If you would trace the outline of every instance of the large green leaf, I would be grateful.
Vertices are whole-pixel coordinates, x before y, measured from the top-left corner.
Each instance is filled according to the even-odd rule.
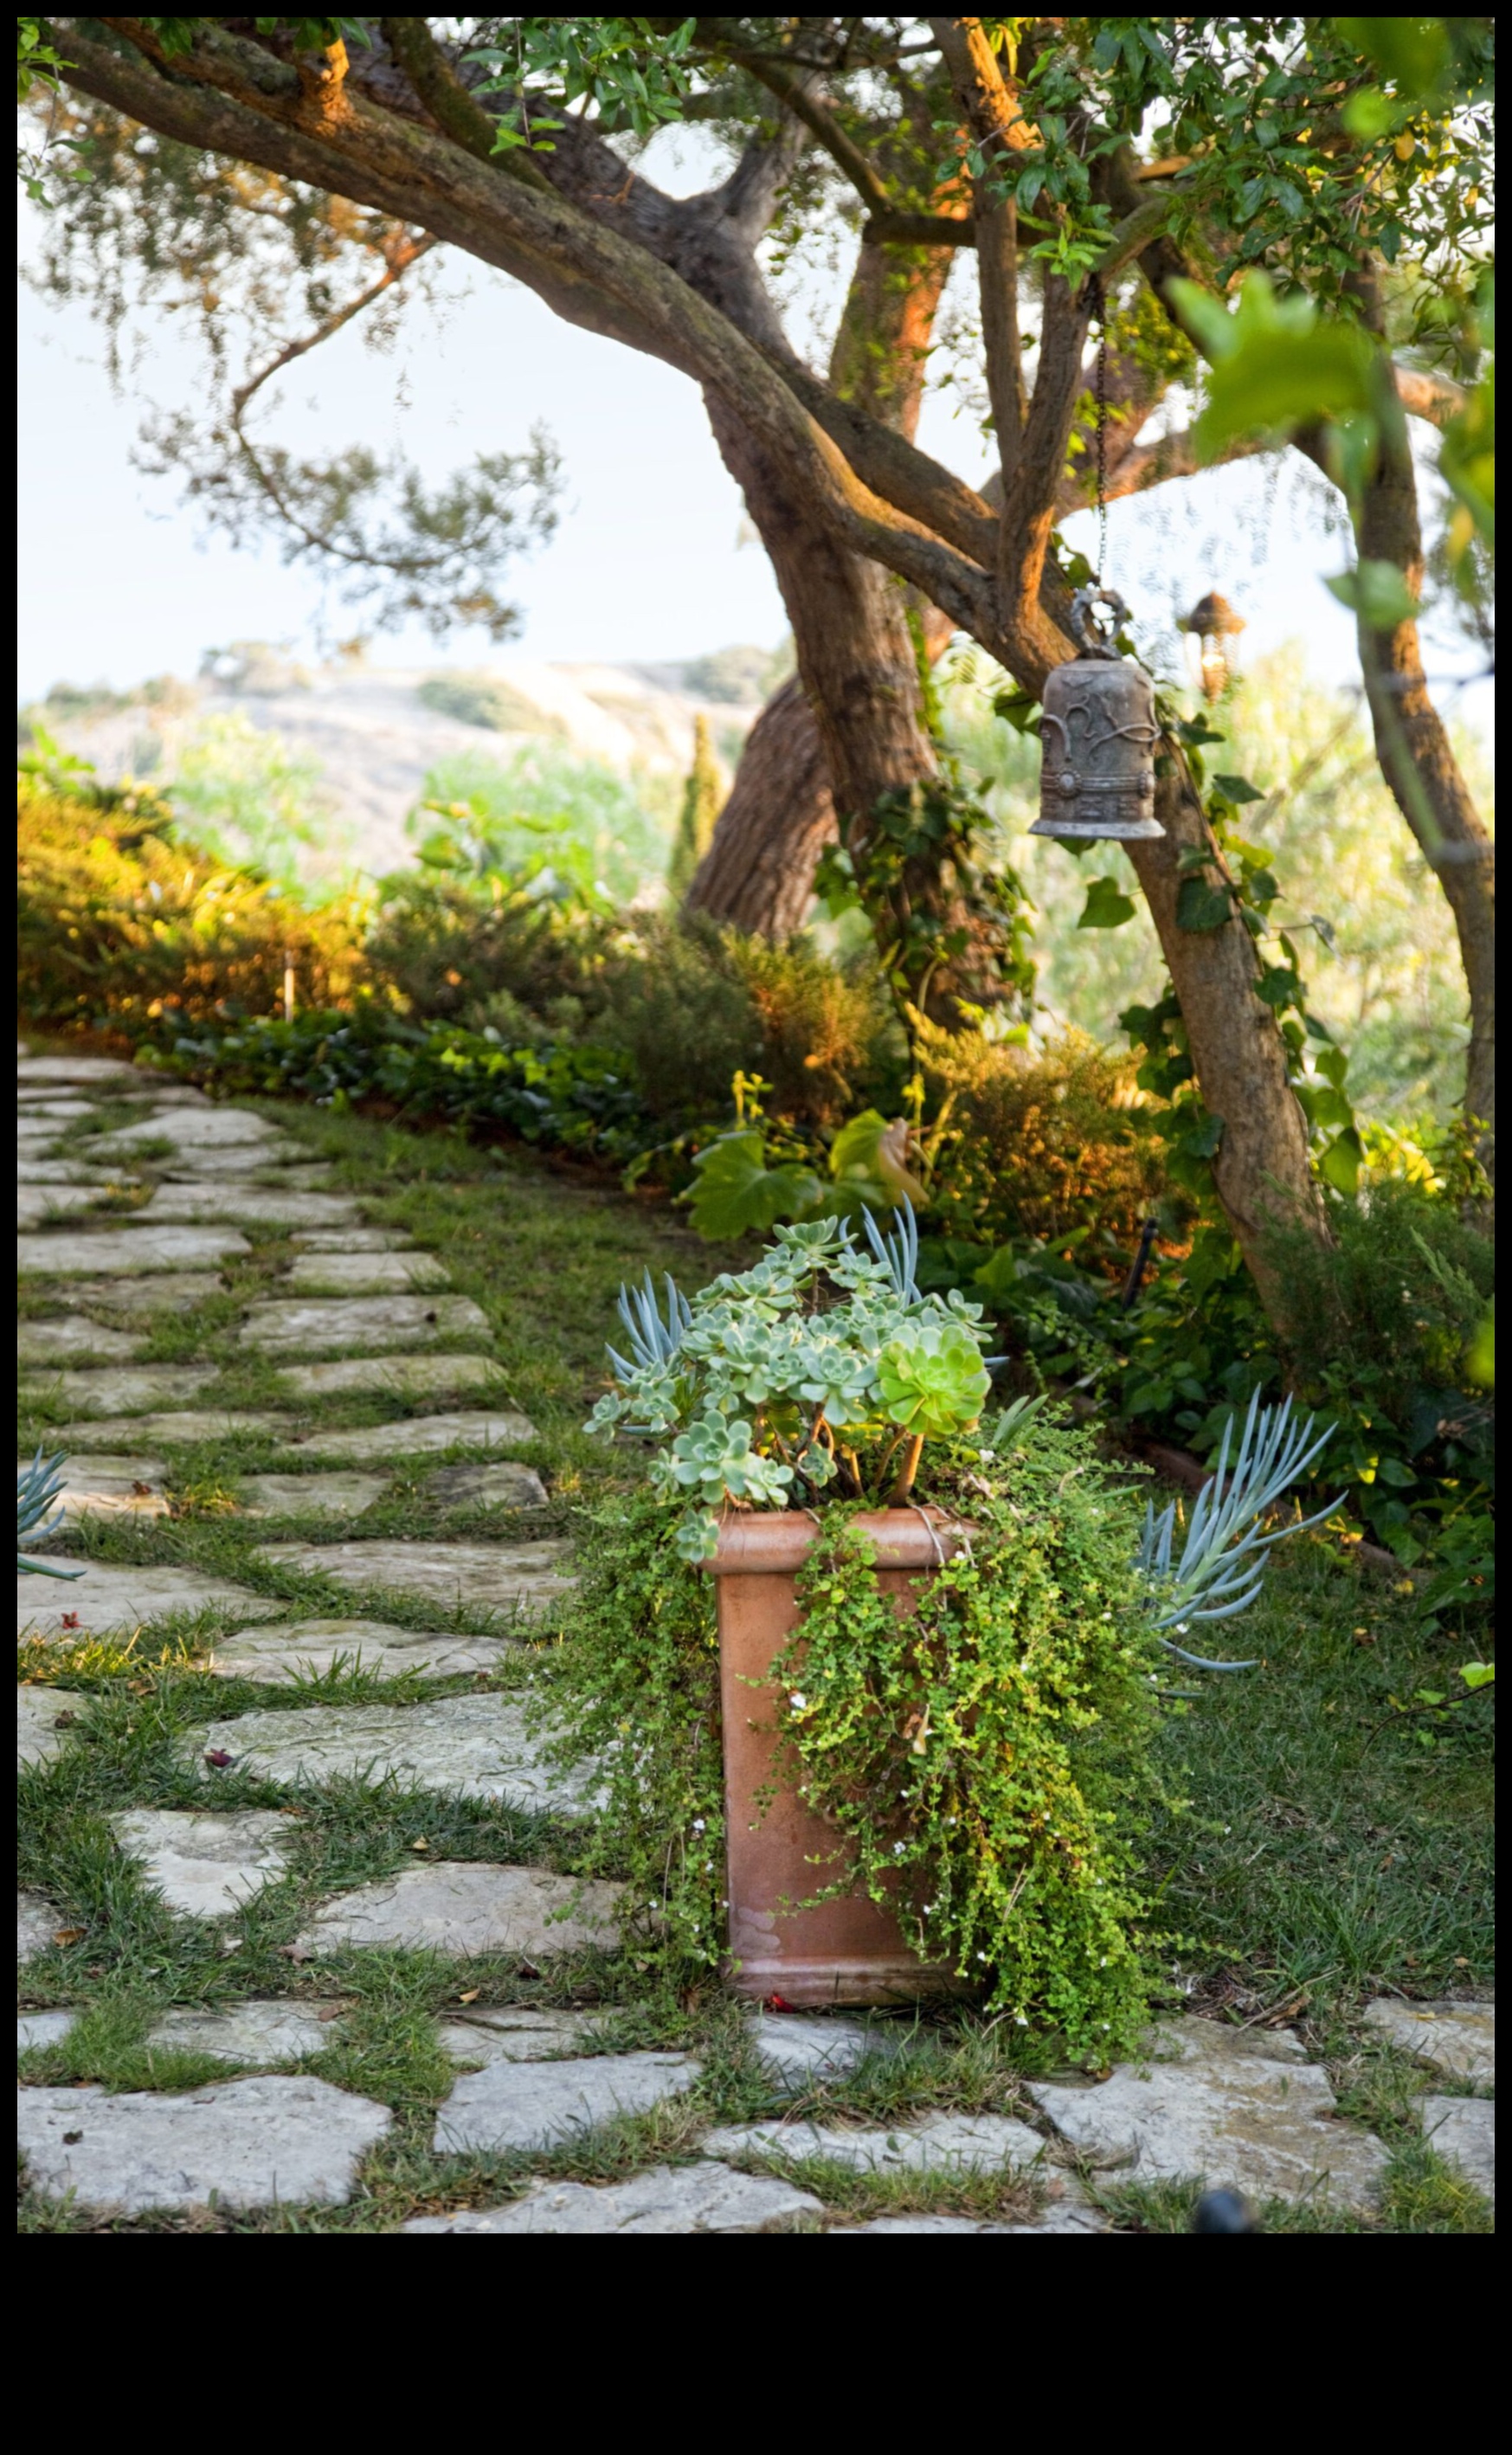
[[[1120,926],[1134,916],[1136,907],[1113,877],[1099,877],[1089,883],[1085,906],[1077,924],[1079,928],[1113,928]]]
[[[1179,278],[1167,285],[1172,298],[1210,361],[1207,403],[1193,432],[1202,458],[1216,458],[1231,442],[1255,434],[1283,433],[1319,420],[1371,417],[1380,404],[1377,346],[1360,325],[1341,319],[1320,323],[1309,299],[1279,296],[1264,274],[1257,270],[1246,276],[1233,315],[1197,284]]]
[[[791,1165],[768,1167],[761,1133],[753,1129],[725,1136],[701,1151],[695,1164],[697,1179],[689,1213],[696,1233],[709,1240],[719,1240],[769,1229],[779,1221],[800,1220],[813,1214],[822,1200],[819,1179],[809,1169]]]
[[[1231,895],[1226,887],[1213,884],[1201,877],[1190,877],[1183,881],[1179,891],[1177,913],[1178,924],[1182,930],[1193,933],[1202,933],[1220,927],[1232,917],[1233,905]]]

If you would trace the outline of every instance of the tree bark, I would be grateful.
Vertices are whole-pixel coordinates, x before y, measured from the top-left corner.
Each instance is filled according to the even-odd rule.
[[[692,883],[684,906],[776,940],[802,924],[819,855],[838,833],[833,778],[842,777],[841,806],[864,812],[881,790],[932,777],[937,763],[920,720],[914,655],[897,589],[880,570],[832,543],[789,501],[750,448],[728,450],[711,404],[713,429],[777,573],[795,640],[799,676],[774,694],[749,737],[709,852]],[[946,249],[901,251],[862,247],[831,355],[834,387],[911,439],[917,428],[931,334],[951,259]],[[840,764],[832,768],[827,727],[816,721],[814,708],[826,706],[821,677],[837,674],[846,695]],[[912,741],[896,739],[900,690],[912,700]],[[881,716],[875,757],[867,744],[873,706]],[[950,625],[936,620],[934,654],[950,635]]]
[[[1494,1177],[1495,1071],[1495,847],[1477,811],[1425,683],[1418,625],[1411,619],[1381,631],[1361,619],[1357,624],[1360,655],[1381,768],[1397,804],[1440,883],[1453,914],[1469,996],[1470,1032],[1463,1105],[1466,1116],[1481,1125],[1480,1155]],[[1415,469],[1405,433],[1382,437],[1376,470],[1364,492],[1358,519],[1361,560],[1381,560],[1400,566],[1414,597],[1421,591],[1423,557]]]
[[[1205,1108],[1222,1121],[1223,1133],[1212,1165],[1219,1197],[1271,1320],[1283,1325],[1289,1313],[1288,1288],[1267,1251],[1268,1231],[1278,1226],[1302,1226],[1322,1238],[1327,1232],[1321,1199],[1310,1171],[1306,1120],[1288,1081],[1284,1046],[1272,1011],[1258,995],[1259,960],[1249,932],[1237,917],[1209,931],[1181,929],[1177,917],[1182,852],[1200,846],[1218,865],[1216,845],[1179,747],[1166,739],[1157,755],[1156,814],[1166,833],[1125,845],[1150,908],[1179,1003],[1194,1070]]]
[[[782,939],[800,926],[812,898],[814,875],[821,851],[837,834],[825,751],[799,675],[793,675],[768,700],[746,741],[731,793],[718,819],[711,845],[692,883],[685,906],[770,940]]]

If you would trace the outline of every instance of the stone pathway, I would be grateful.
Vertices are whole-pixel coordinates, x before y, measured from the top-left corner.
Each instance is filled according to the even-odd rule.
[[[908,2019],[747,2014],[738,2122],[714,2119],[710,2053],[663,2050],[595,1998],[623,1942],[617,1885],[467,1853],[470,1816],[548,1818],[557,1834],[599,1808],[601,1769],[553,1765],[525,1709],[532,1623],[568,1591],[566,1546],[539,1524],[553,1495],[518,1451],[537,1437],[510,1396],[483,1307],[454,1288],[445,1259],[381,1223],[292,1137],[252,1112],[103,1059],[21,1057],[17,1228],[28,1310],[18,1340],[24,1400],[54,1421],[44,1439],[70,1451],[61,1507],[100,1544],[78,1582],[18,1581],[18,1629],[65,1646],[94,1640],[150,1665],[174,1632],[190,1631],[206,1705],[177,1746],[178,1792],[142,1787],[91,1828],[124,1901],[194,1945],[195,1983],[143,2017],[138,2061],[114,2094],[101,2084],[69,1954],[91,1949],[87,1915],[33,1890],[18,1894],[18,1960],[32,2005],[19,2019],[21,2143],[33,2191],[89,2213],[351,2207],[359,2222],[407,2120],[406,2172],[430,2150],[433,2178],[386,2222],[407,2233],[1106,2233],[1102,2185],[1191,2180],[1368,2212],[1388,2159],[1384,2144],[1341,2116],[1328,2078],[1292,2037],[1177,2020],[1100,2081],[1031,2083],[1017,2113],[958,2113],[907,2098]],[[1493,2007],[1381,2000],[1366,2010],[1365,2032],[1425,2067],[1421,2121],[1437,2151],[1491,2194]],[[18,1759],[30,1779],[68,1784],[131,1683],[112,1681],[99,1710],[59,1672],[18,1690]],[[448,2082],[392,2112],[362,2042],[393,1967],[434,1972],[424,2048]],[[305,1833],[326,1800],[409,1801],[404,1863],[360,1852],[309,1882]],[[180,1495],[209,1491],[235,1542],[175,1550]],[[645,2157],[563,2175],[584,2145],[630,2124]],[[260,1919],[285,1941],[254,1985],[232,1982]],[[960,2214],[987,2182],[1014,2221]],[[186,2056],[227,2077],[185,2089]],[[543,1985],[568,2000],[489,2000]],[[377,1700],[352,1679],[406,1682]],[[173,1745],[154,1756],[154,1784],[170,1777]],[[417,1506],[435,1534],[405,1532]]]

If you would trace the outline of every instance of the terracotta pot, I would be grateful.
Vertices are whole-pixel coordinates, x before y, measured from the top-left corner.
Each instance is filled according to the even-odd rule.
[[[794,2006],[891,2003],[960,1989],[951,1972],[923,1962],[913,1953],[893,1917],[862,1892],[804,1910],[783,1908],[820,1890],[842,1844],[834,1827],[810,1810],[793,1786],[791,1755],[779,1754],[778,1718],[771,1668],[799,1621],[794,1579],[819,1533],[814,1518],[799,1512],[736,1514],[725,1520],[709,1572],[717,1579],[724,1769],[728,1839],[729,1984],[737,1995],[764,1999],[776,1994]],[[857,1519],[876,1543],[878,1582],[907,1616],[918,1579],[960,1548],[962,1530],[934,1512],[893,1509]],[[763,1813],[757,1799],[762,1791],[776,1792]]]

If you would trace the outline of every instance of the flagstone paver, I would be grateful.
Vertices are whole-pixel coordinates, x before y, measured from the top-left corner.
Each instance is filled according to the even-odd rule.
[[[702,2141],[702,2153],[715,2158],[755,2157],[784,2161],[821,2160],[863,2172],[902,2171],[942,2173],[1027,2168],[1043,2155],[1045,2141],[1026,2124],[1008,2117],[941,2114],[879,2129],[773,2121],[716,2129]]]
[[[329,1674],[339,1666],[388,1678],[417,1672],[433,1677],[487,1674],[518,1646],[519,1639],[510,1636],[482,1637],[417,1632],[362,1618],[331,1618],[240,1630],[213,1653],[210,1667],[216,1676],[244,1678],[269,1685]]]
[[[303,1475],[267,1474],[241,1477],[242,1507],[247,1515],[263,1517],[309,1514],[358,1515],[374,1504],[388,1489],[388,1477],[355,1472],[333,1472]]]
[[[436,1256],[418,1250],[413,1252],[330,1251],[298,1254],[281,1285],[297,1293],[313,1292],[351,1295],[373,1295],[448,1288],[451,1275]]]
[[[44,1227],[50,1220],[92,1212],[111,1188],[101,1186],[79,1186],[61,1182],[49,1185],[17,1183],[16,1222],[18,1229],[35,1229]]]
[[[354,1540],[336,1543],[275,1543],[259,1546],[255,1556],[272,1564],[327,1576],[358,1591],[389,1590],[413,1594],[447,1613],[465,1608],[514,1613],[552,1602],[571,1590],[573,1580],[564,1568],[571,1546],[558,1539],[524,1543]]]
[[[57,1318],[24,1320],[18,1323],[17,1360],[22,1367],[56,1364],[62,1366],[85,1360],[97,1364],[129,1362],[138,1357],[143,1342],[130,1333],[105,1327],[81,1314],[70,1313]]]
[[[416,1706],[340,1705],[262,1710],[214,1722],[193,1734],[195,1758],[204,1765],[207,1754],[227,1753],[239,1769],[277,1782],[314,1784],[335,1777],[359,1777],[376,1785],[392,1775],[404,1785],[458,1796],[505,1800],[539,1812],[568,1816],[587,1814],[596,1799],[598,1775],[591,1766],[561,1774],[543,1762],[538,1743],[526,1733],[524,1703],[517,1694],[470,1694],[430,1699]],[[413,1638],[412,1663],[433,1660],[444,1639]],[[357,1639],[332,1649],[369,1657],[371,1641]],[[403,1649],[384,1647],[389,1660]]]
[[[98,1192],[139,1189],[140,1179],[129,1170],[91,1167],[77,1160],[56,1156],[29,1155],[24,1148],[18,1150],[17,1187],[63,1185],[94,1187]]]
[[[175,1184],[158,1188],[135,1215],[145,1224],[208,1222],[230,1218],[239,1223],[258,1222],[286,1227],[333,1226],[357,1215],[355,1203],[345,1197],[267,1184],[244,1177],[233,1184],[195,1185]]]
[[[1393,2043],[1448,2075],[1489,2086],[1494,2082],[1495,2052],[1495,2001],[1476,2002],[1456,2001],[1410,2002],[1395,1998],[1378,1998],[1366,2005],[1363,2017],[1366,2026],[1388,2038]]]
[[[595,2041],[594,2015],[571,2011],[511,2005],[491,2009],[472,2005],[463,2017],[442,2023],[437,2039],[446,2053],[460,2062],[534,2061],[591,2051]]]
[[[230,1609],[248,1619],[277,1614],[288,1607],[229,1580],[183,1568],[139,1567],[95,1561],[77,1581],[65,1582],[33,1576],[17,1578],[18,1634],[27,1630],[41,1635],[127,1633],[174,1612],[194,1612],[211,1605]]]
[[[543,1507],[549,1502],[546,1491],[535,1470],[514,1463],[507,1462],[490,1465],[462,1464],[438,1470],[426,1479],[429,1497],[447,1509],[470,1506],[522,1508]]]
[[[1387,2160],[1380,2141],[1333,2118],[1337,2103],[1325,2072],[1307,2061],[1300,2042],[1287,2032],[1242,2032],[1189,2018],[1156,2031],[1150,2060],[1119,2064],[1107,2080],[1085,2087],[1030,2082],[1029,2093],[1063,2138],[1097,2162],[1119,2167],[1141,2181],[1203,2177],[1211,2186],[1233,2187],[1252,2199],[1314,2197],[1345,2207],[1369,2206]]]
[[[68,1289],[69,1300],[82,1306],[130,1317],[164,1312],[186,1313],[225,1291],[226,1281],[219,1271],[174,1271],[144,1278],[76,1280]]]
[[[272,1126],[252,1112],[229,1106],[189,1107],[161,1104],[141,1118],[112,1133],[95,1138],[91,1147],[104,1156],[131,1158],[148,1144],[168,1143],[179,1152],[198,1157],[201,1153],[236,1146],[264,1146],[283,1140]]]
[[[279,1366],[280,1383],[292,1395],[302,1398],[358,1392],[375,1392],[405,1398],[446,1395],[474,1390],[505,1394],[501,1369],[493,1358],[471,1353],[455,1355],[375,1354],[300,1367]]]
[[[534,1423],[517,1411],[469,1410],[409,1418],[344,1432],[328,1430],[309,1433],[300,1445],[315,1455],[355,1463],[386,1457],[404,1457],[462,1447],[482,1450],[520,1447],[538,1438]],[[469,1362],[467,1358],[453,1358],[452,1363]]]
[[[863,2020],[821,2016],[789,2016],[762,2010],[751,2021],[753,2039],[764,2069],[789,2094],[819,2081],[843,2078],[869,2052],[893,2052],[908,2031],[897,2023],[868,2023]]]
[[[17,1240],[18,1268],[23,1275],[83,1277],[94,1273],[130,1276],[201,1267],[252,1252],[248,1239],[236,1228],[205,1227],[136,1227],[127,1224],[111,1231],[69,1230],[20,1235]]]
[[[403,1870],[396,1876],[345,1895],[322,1907],[296,1945],[318,1958],[355,1946],[386,1944],[439,1952],[461,1958],[480,1954],[516,1954],[531,1961],[591,1946],[604,1952],[616,1952],[619,1940],[613,1911],[624,1886],[606,1880],[585,1882],[520,1866],[445,1861]]]
[[[73,1716],[83,1700],[66,1691],[43,1685],[22,1685],[17,1688],[17,1758],[18,1766],[46,1764],[57,1757],[66,1743],[68,1723],[58,1729],[59,1715]]]
[[[176,1407],[196,1396],[219,1377],[215,1367],[208,1366],[108,1366],[95,1370],[63,1370],[22,1385],[22,1395],[48,1395],[92,1417],[117,1417],[146,1415],[154,1410]]]
[[[69,1458],[65,1463],[56,1504],[70,1520],[88,1515],[137,1515],[149,1517],[168,1515],[171,1507],[165,1490],[167,1471],[161,1461],[151,1457],[106,1452]]]
[[[241,1343],[264,1352],[309,1352],[350,1346],[373,1351],[431,1344],[443,1335],[490,1334],[486,1317],[472,1300],[463,1296],[413,1294],[381,1297],[295,1301],[266,1299],[249,1306],[239,1335]]]
[[[1422,2100],[1421,2115],[1423,2132],[1438,2154],[1453,2164],[1495,2205],[1495,2105],[1487,2100],[1429,2096]]]
[[[518,2200],[499,2209],[413,2219],[399,2229],[405,2234],[736,2234],[786,2232],[822,2218],[821,2202],[777,2178],[746,2176],[713,2164],[686,2167],[656,2166],[608,2188],[552,2181],[534,2182]]]
[[[98,1104],[88,1099],[64,1096],[48,1096],[37,1102],[23,1113],[27,1122],[33,1116],[68,1123],[79,1117],[99,1115]]]
[[[72,2010],[52,2010],[24,2014],[18,2017],[18,2053],[52,2046],[62,2042],[73,2026],[78,2016]]]
[[[235,1631],[215,1648],[207,1665],[215,1676],[244,1678],[270,1684],[327,1675],[339,1668],[389,1678],[418,1671],[432,1676],[487,1674],[507,1655],[519,1652],[520,1640],[509,1635],[477,1639],[449,1632],[421,1632],[365,1617],[337,1615],[253,1625]]]
[[[285,1856],[292,1837],[288,1818],[272,1811],[239,1811],[223,1814],[141,1809],[117,1813],[107,1818],[124,1854],[135,1860],[171,1909],[190,1917],[215,1918],[231,1915],[285,1872]]]
[[[215,2059],[256,2065],[292,2062],[321,2052],[332,2042],[341,2006],[274,1998],[246,2000],[225,2010],[185,2009],[172,2011],[150,2032],[148,2042],[153,2048],[203,2055]]]
[[[278,1440],[287,1439],[293,1428],[291,1416],[254,1410],[207,1410],[153,1412],[132,1419],[129,1428],[133,1434],[154,1444],[189,1444],[230,1439],[244,1433]],[[50,1431],[47,1438],[65,1450],[88,1451],[121,1436],[123,1427],[116,1418],[83,1419]]]
[[[260,2077],[235,2080],[185,2096],[107,2093],[103,2088],[19,2090],[20,2142],[33,2186],[55,2198],[71,2190],[86,2207],[118,2207],[128,2212],[205,2205],[213,2195],[220,2206],[242,2209],[274,2204],[343,2205],[352,2196],[360,2161],[388,2134],[393,2119],[387,2108],[308,2077]]]
[[[144,1071],[123,1061],[78,1055],[58,1057],[19,1054],[17,1061],[17,1085],[30,1089],[41,1085],[83,1084],[112,1090],[122,1087],[139,1091],[144,1085]]]
[[[17,1902],[17,1965],[23,1965],[51,1945],[63,1923],[62,1915],[53,1903],[41,1895],[18,1890]]]
[[[412,1237],[404,1230],[372,1227],[357,1227],[298,1233],[291,1240],[299,1252],[339,1254],[363,1253],[375,1254],[406,1250],[418,1253]]]
[[[246,1178],[308,1189],[312,1181],[324,1181],[330,1170],[305,1167],[305,1146],[291,1138],[277,1137],[267,1140],[215,1144],[180,1151],[176,1158],[152,1163],[155,1174],[168,1183],[198,1183],[208,1179],[234,1184]]]
[[[545,2150],[620,2115],[644,2113],[694,2086],[702,2069],[696,2059],[678,2053],[638,2052],[621,2055],[530,2063],[496,2061],[459,2077],[438,2112],[433,2144],[438,2155],[469,2151]]]

